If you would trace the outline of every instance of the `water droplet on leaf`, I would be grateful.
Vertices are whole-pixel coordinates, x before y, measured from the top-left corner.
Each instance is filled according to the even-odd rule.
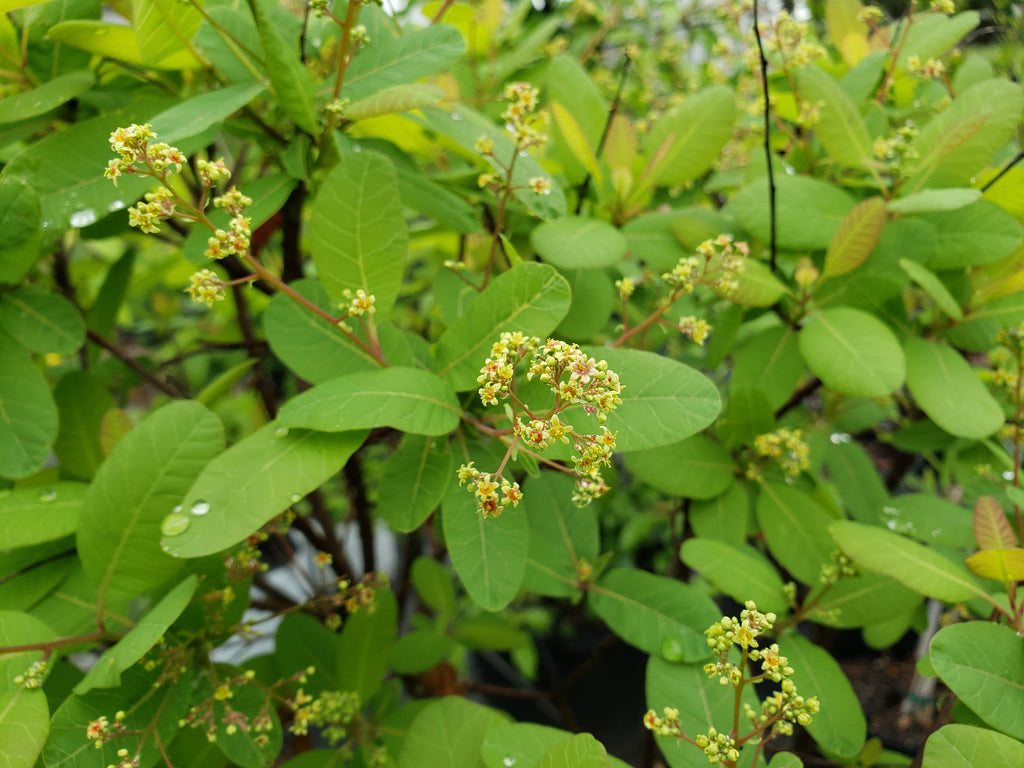
[[[209,513],[211,508],[209,503],[203,500],[197,500],[193,504],[190,509],[191,514],[197,516],[203,516]]]
[[[932,537],[937,537],[941,535],[942,533],[942,529],[937,527],[937,528],[932,529],[931,533]]]
[[[832,433],[829,438],[831,443],[836,445],[843,444],[851,442],[852,438],[848,433]]]
[[[73,212],[70,216],[69,223],[72,228],[82,228],[90,225],[96,222],[97,218],[95,211],[91,209],[81,209]]]
[[[1013,481],[1014,477],[1013,471],[1007,470],[1002,473],[1003,479],[1007,481]]]
[[[52,489],[44,489],[39,492],[39,500],[43,502],[51,502],[57,499],[58,494],[56,490]]]
[[[510,768],[515,765],[517,761],[515,757],[511,755],[508,755],[503,758],[502,763],[506,768]]]
[[[282,438],[286,437],[289,433],[289,429],[286,427],[278,427],[274,433],[275,438]]]
[[[291,503],[296,503],[301,500],[302,496],[302,495],[298,493],[295,493],[291,495],[290,499]]]
[[[172,512],[175,513],[181,513],[183,509],[182,505],[177,505],[172,508]]]
[[[178,513],[171,513],[165,517],[161,525],[161,531],[164,536],[176,536],[185,532],[190,527],[190,519],[185,515]]]
[[[462,117],[460,113],[456,112],[452,112],[451,115],[451,119],[454,121],[461,121]]]

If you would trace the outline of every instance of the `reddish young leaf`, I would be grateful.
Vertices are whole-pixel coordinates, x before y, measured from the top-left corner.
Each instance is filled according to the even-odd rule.
[[[992,496],[983,496],[978,499],[975,508],[973,522],[975,540],[981,550],[1011,549],[1017,546],[1016,537],[999,503]]]

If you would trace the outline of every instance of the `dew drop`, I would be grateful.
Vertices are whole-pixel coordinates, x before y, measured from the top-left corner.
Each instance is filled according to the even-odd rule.
[[[511,768],[515,765],[517,761],[515,757],[511,755],[508,755],[503,758],[502,763],[506,768]]]
[[[831,443],[836,445],[850,443],[852,439],[851,435],[847,433],[832,433],[829,438]]]
[[[885,506],[881,509],[883,514],[889,517],[898,518],[901,514],[900,509],[890,506]]]
[[[197,516],[203,516],[209,513],[211,507],[209,503],[203,500],[198,500],[191,506],[190,510],[191,514]]]
[[[175,513],[181,513],[183,509],[182,505],[177,505],[173,507],[172,512]]]
[[[1002,473],[1003,479],[1007,481],[1013,481],[1014,477],[1013,471],[1007,470]]]
[[[113,200],[108,206],[108,211],[112,211],[111,212],[123,209],[125,205],[124,201],[120,200]]]
[[[51,222],[50,220],[45,220],[41,221],[40,226],[42,229],[46,229],[50,226]]]
[[[942,532],[942,528],[937,527],[937,528],[932,529],[931,534],[932,537],[937,537],[941,535],[943,531]]]
[[[298,493],[295,493],[291,495],[290,500],[292,504],[296,503],[302,499],[302,495]]]
[[[913,105],[916,109],[917,108],[921,107],[921,101],[919,100],[915,100],[913,101]]]
[[[898,527],[898,523],[894,520],[891,519],[886,522],[886,527],[890,530],[895,531]]]
[[[451,115],[451,119],[454,121],[461,121],[462,117],[460,113],[456,112],[452,112]]]
[[[274,433],[275,438],[283,438],[289,435],[289,428],[285,427],[278,427]]]
[[[527,150],[523,149],[518,152],[519,157],[523,157],[524,158],[529,156],[529,152]]]
[[[975,177],[971,177],[969,181],[969,182],[972,186],[976,184],[977,183],[977,179]]]
[[[38,497],[40,501],[45,502],[51,502],[57,499],[58,494],[56,490],[52,489],[44,489],[39,492]]]
[[[80,209],[72,213],[69,218],[69,223],[72,228],[82,228],[90,225],[96,222],[97,218],[95,211],[91,209]]]
[[[357,153],[361,153],[363,150],[362,146],[358,144],[354,144],[356,145],[353,145],[353,152]]]
[[[161,525],[161,531],[164,536],[176,536],[185,532],[190,527],[190,519],[185,515],[178,513],[171,513],[165,517]]]

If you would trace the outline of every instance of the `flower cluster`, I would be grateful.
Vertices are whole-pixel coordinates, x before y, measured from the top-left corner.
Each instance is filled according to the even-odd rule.
[[[712,726],[706,734],[698,735],[695,739],[696,745],[704,751],[709,763],[717,764],[724,758],[734,763],[739,757],[739,752],[736,748],[735,739],[726,734],[719,732]]]
[[[946,73],[946,68],[944,64],[941,60],[933,58],[928,58],[923,64],[919,56],[915,55],[909,55],[906,61],[906,67],[909,72],[920,76],[927,79],[938,78]]]
[[[460,486],[466,483],[477,499],[478,510],[484,518],[499,516],[509,505],[517,506],[523,495],[517,482],[511,482],[497,474],[481,472],[473,466],[474,461],[459,467],[458,474]]]
[[[680,318],[679,325],[679,329],[695,343],[702,346],[712,330],[712,326],[704,319],[693,316],[685,316]]]
[[[667,706],[663,708],[663,716],[658,716],[656,712],[652,709],[648,710],[643,719],[644,726],[658,736],[679,736],[682,732],[678,709]]]
[[[538,103],[538,90],[527,82],[514,82],[506,85],[503,96],[509,103],[500,116],[506,123],[506,130],[511,134],[517,151],[524,151],[534,148],[543,148],[549,139],[544,130],[547,126],[547,113],[537,112]]]
[[[116,751],[118,762],[113,764],[109,764],[106,768],[138,768],[140,763],[141,755],[137,754],[131,755],[127,749],[123,748]]]
[[[136,204],[128,208],[130,226],[139,228],[143,233],[156,233],[161,232],[157,222],[169,219],[175,212],[175,198],[173,193],[165,187],[161,187],[144,195],[144,201]]]
[[[696,255],[681,258],[671,272],[662,274],[662,279],[676,290],[683,293],[691,293],[698,284],[706,285],[724,296],[734,292],[738,286],[738,278],[745,266],[745,259],[749,254],[749,245],[744,242],[734,242],[732,234],[720,234],[715,238],[706,240],[696,247]]]
[[[570,405],[581,404],[588,415],[595,416],[599,423],[606,421],[607,417],[622,401],[620,396],[622,387],[617,374],[609,369],[605,360],[597,361],[592,357],[587,357],[577,345],[554,339],[549,339],[534,355],[534,359],[527,374],[528,381],[537,376],[541,382],[547,384],[556,396],[556,409]]]
[[[190,284],[185,290],[194,302],[205,304],[211,308],[215,302],[224,300],[224,284],[216,273],[208,269],[196,271],[190,278]]]
[[[269,707],[269,703],[265,703],[257,714],[251,717],[247,714],[233,708],[229,702],[233,697],[236,689],[247,684],[255,678],[255,671],[247,670],[241,674],[229,679],[215,682],[211,694],[204,700],[190,709],[178,723],[179,728],[190,727],[194,728],[203,727],[209,742],[216,742],[219,723],[223,726],[223,734],[230,735],[240,732],[253,734],[252,739],[259,747],[269,743],[268,733],[274,729]],[[278,684],[283,685],[296,680],[304,681],[307,674],[312,674],[314,668],[310,668]]]
[[[23,673],[14,677],[12,682],[16,685],[20,686],[26,689],[37,689],[43,686],[45,674],[48,664],[44,658],[31,663],[27,670]]]
[[[150,143],[150,139],[157,137],[150,124],[132,124],[125,128],[120,127],[111,133],[109,141],[114,152],[118,153],[118,158],[111,160],[104,172],[104,176],[117,184],[117,179],[123,174],[128,175],[147,171],[152,175],[158,175],[173,167],[177,174],[187,159],[180,150],[165,143]],[[144,165],[145,169],[139,168]]]
[[[839,550],[836,550],[831,553],[831,562],[821,566],[820,581],[824,584],[830,585],[844,577],[852,577],[858,575],[858,571],[851,560]]]
[[[503,332],[498,341],[491,348],[490,355],[485,361],[477,380],[480,385],[478,393],[484,406],[497,405],[499,399],[505,399],[511,396],[515,366],[534,352],[540,346],[540,340],[535,337],[528,337],[519,332]]]
[[[357,289],[354,293],[349,289],[345,289],[342,294],[344,301],[340,305],[341,308],[346,310],[349,316],[361,316],[367,313],[371,314],[375,314],[375,296],[371,294],[367,294],[365,290],[361,289]]]
[[[755,728],[769,731],[770,736],[792,734],[792,724],[797,723],[803,726],[809,725],[821,708],[817,696],[808,698],[798,695],[795,683],[790,679],[782,679],[779,690],[761,702],[761,713],[756,712],[749,704],[744,706],[745,714]]]
[[[786,69],[795,69],[812,63],[826,56],[827,52],[813,37],[812,27],[810,23],[797,21],[787,12],[783,10],[778,13],[765,42],[766,51],[778,51]]]
[[[308,735],[310,726],[322,728],[323,735],[334,745],[348,736],[348,728],[361,710],[360,696],[355,691],[325,691],[315,698],[307,694],[300,688],[292,699],[287,702],[294,712],[294,718],[290,730],[294,735]]]
[[[874,140],[872,150],[875,157],[879,160],[890,161],[894,166],[893,170],[898,169],[903,161],[916,159],[917,155],[916,151],[911,145],[911,141],[918,135],[919,131],[912,120],[908,120],[902,125],[897,127],[892,135],[888,137],[879,137]]]
[[[763,633],[773,628],[776,617],[774,613],[762,613],[757,610],[754,601],[747,601],[739,619],[732,617],[724,617],[706,630],[707,644],[716,654],[723,655],[729,652],[734,644],[745,650],[758,647],[757,638]],[[712,674],[705,666],[705,673]]]
[[[119,711],[115,714],[113,724],[105,716],[101,716],[89,722],[86,727],[86,736],[88,740],[92,741],[97,749],[101,749],[103,744],[122,735],[125,730],[123,723],[126,716],[125,711]]]
[[[791,429],[783,427],[773,432],[757,436],[754,441],[754,450],[760,456],[766,457],[777,463],[784,473],[791,477],[795,477],[809,468],[809,447],[802,437],[802,431],[798,429]]]
[[[206,249],[204,253],[210,259],[219,260],[231,255],[242,256],[249,250],[251,239],[251,219],[240,214],[232,217],[228,230],[217,229],[208,240]],[[220,198],[215,198],[215,205]]]

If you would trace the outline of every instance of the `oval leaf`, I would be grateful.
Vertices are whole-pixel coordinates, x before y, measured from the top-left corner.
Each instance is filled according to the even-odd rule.
[[[897,199],[892,200],[885,206],[887,211],[891,213],[921,213],[937,211],[949,211],[958,209],[975,202],[981,198],[981,190],[969,188],[949,188],[947,189],[929,189]]]
[[[755,506],[758,522],[772,555],[791,573],[806,584],[813,585],[819,583],[822,566],[830,562],[835,547],[829,535],[828,527],[834,519],[804,492],[780,483],[764,482],[761,487]]]
[[[41,212],[39,198],[33,189],[22,178],[6,176],[0,179],[0,253],[4,254],[0,262],[0,283],[17,283],[33,265],[39,253]]]
[[[58,429],[58,413],[47,382],[33,361],[28,351],[0,329],[0,358],[3,362],[0,372],[0,477],[19,478],[31,474],[41,468],[47,459]]]
[[[733,481],[735,467],[730,455],[719,443],[701,435],[693,435],[685,440],[667,446],[631,453],[626,458],[626,465],[634,475],[653,487],[675,496],[698,499],[712,498],[724,492]]]
[[[764,557],[748,546],[736,547],[721,541],[700,537],[687,540],[682,546],[680,554],[682,560],[721,591],[742,604],[752,599],[761,611],[783,615],[788,612],[789,603],[782,580],[777,571]]]
[[[853,271],[865,261],[877,245],[886,216],[886,202],[880,197],[872,197],[857,204],[843,220],[829,244],[826,254],[823,273],[825,277],[843,274]]]
[[[63,482],[41,487],[33,486],[0,492],[0,551],[24,547],[55,540],[74,533],[77,528],[79,512],[88,488],[84,483]]]
[[[899,388],[903,383],[906,372],[906,362],[898,341],[886,325],[867,312],[843,307],[816,312],[809,323],[801,329],[799,336],[800,351],[809,368],[829,388],[848,395],[868,397],[879,397],[887,395]]]
[[[991,496],[980,496],[976,503],[972,519],[974,539],[981,550],[1014,548],[1018,544],[1016,536],[1000,504]]]
[[[474,768],[481,765],[481,748],[489,732],[507,722],[508,716],[462,697],[449,696],[444,698],[431,701],[416,715],[405,734],[398,760],[398,768]]]
[[[985,728],[956,724],[947,724],[929,736],[925,745],[922,768],[975,768],[980,765],[989,768],[1016,768],[1024,763],[1024,744],[1000,733]]]
[[[962,320],[963,313],[957,301],[938,277],[925,267],[916,262],[906,259],[900,259],[899,263],[901,268],[928,294],[939,308],[949,316],[956,320]]]
[[[678,186],[690,182],[710,167],[731,136],[735,113],[735,96],[731,88],[719,85],[707,87],[687,97],[679,104],[660,117],[652,128],[647,141],[648,156],[654,159],[654,178],[658,184]]]
[[[613,226],[607,222],[582,216],[570,216],[553,223],[543,223],[534,228],[530,236],[531,244],[543,260],[562,269],[598,269],[614,266],[624,258],[628,249],[626,238]]]
[[[441,502],[453,474],[453,458],[446,439],[435,439],[413,435],[404,437],[401,444],[385,463],[378,494],[376,512],[395,530],[403,533],[412,531],[420,526]]]
[[[176,557],[197,557],[215,553],[240,541],[337,473],[363,442],[366,432],[326,433],[296,429],[290,431],[276,422],[272,422],[240,441],[208,463],[187,492],[162,508],[163,536],[161,546]],[[170,513],[175,524],[171,526],[166,518]],[[182,509],[171,511],[176,504]]]
[[[1008,549],[995,549],[978,552],[968,557],[965,562],[969,570],[977,576],[1007,584],[1012,581],[1024,581],[1024,549],[1016,548]]]
[[[342,113],[346,119],[353,121],[364,120],[384,115],[405,112],[436,104],[444,97],[444,90],[438,87],[424,84],[402,84],[385,88],[365,98],[347,105]]]
[[[389,426],[410,433],[428,435],[441,435],[452,431],[458,426],[461,410],[452,389],[434,374],[415,368],[390,367],[385,369],[351,374],[320,384],[288,401],[280,410],[279,421],[286,426],[333,432]]]
[[[960,437],[980,439],[996,432],[1005,423],[1002,409],[980,380],[975,371],[963,357],[949,346],[925,339],[909,338],[905,345],[907,364],[907,386],[917,403],[929,418],[945,431]]]
[[[806,104],[818,105],[818,119],[813,126],[814,132],[831,159],[844,166],[856,168],[865,167],[875,162],[872,147],[872,140],[865,122],[852,99],[846,94],[838,82],[818,66],[805,66],[796,71],[797,92]]]
[[[86,331],[84,321],[76,307],[64,297],[57,294],[24,290],[5,294],[0,301],[0,327],[30,350],[39,353],[55,353],[61,355],[70,355],[80,349],[85,340]]]

